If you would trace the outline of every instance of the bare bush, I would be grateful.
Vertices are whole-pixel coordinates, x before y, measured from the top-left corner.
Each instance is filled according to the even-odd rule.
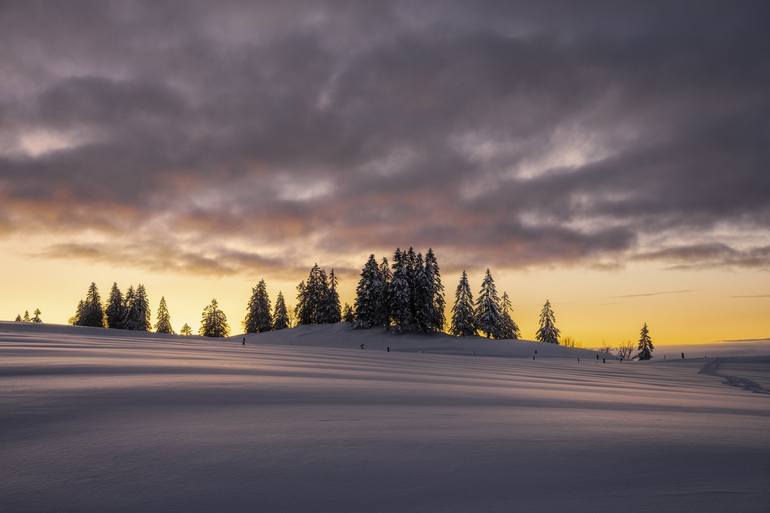
[[[622,343],[618,346],[616,350],[617,352],[617,356],[623,359],[631,359],[632,356],[635,349],[634,343],[630,341]]]

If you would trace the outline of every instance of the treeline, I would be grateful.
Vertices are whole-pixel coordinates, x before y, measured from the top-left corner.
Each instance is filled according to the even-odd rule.
[[[41,315],[42,313],[39,308],[36,308],[33,313],[34,317],[30,317],[29,311],[25,310],[23,318],[21,314],[17,314],[16,319],[15,317],[15,322],[38,323],[42,323]]]
[[[150,331],[152,327],[149,300],[144,285],[140,284],[135,288],[131,285],[124,296],[117,284],[113,283],[107,303],[104,307],[96,284],[92,282],[87,290],[86,297],[78,303],[75,314],[70,320],[71,324],[78,326],[103,327],[140,331]],[[155,331],[159,333],[174,334],[169,312],[164,296],[159,303],[156,318]]]

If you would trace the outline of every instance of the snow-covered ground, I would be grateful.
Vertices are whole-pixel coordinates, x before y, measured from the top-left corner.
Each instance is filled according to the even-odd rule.
[[[532,344],[393,336],[335,326],[303,328],[283,333],[252,335],[244,348],[240,337],[224,340],[154,336],[98,329],[0,324],[0,511],[5,512],[467,512],[767,512],[770,499],[770,357],[744,355],[736,358],[597,363],[594,354],[541,346],[534,361]]]

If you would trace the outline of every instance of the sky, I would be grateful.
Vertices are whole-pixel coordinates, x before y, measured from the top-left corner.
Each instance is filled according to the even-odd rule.
[[[397,246],[437,252],[450,305],[461,270],[468,269],[474,293],[487,266],[511,298],[524,338],[533,338],[541,305],[550,298],[562,332],[589,346],[636,339],[644,321],[658,343],[688,343],[770,337],[770,4],[763,1],[594,2],[438,1],[401,2],[103,1],[42,2],[0,1],[0,319],[40,307],[45,321],[65,323],[92,280],[106,297],[113,280],[123,288],[144,282],[154,307],[165,295],[175,326],[197,326],[203,306],[216,296],[237,333],[251,288],[263,277],[273,297],[281,289],[293,305],[295,286],[315,262],[340,275],[342,301],[353,302],[357,274],[369,254],[389,257]]]

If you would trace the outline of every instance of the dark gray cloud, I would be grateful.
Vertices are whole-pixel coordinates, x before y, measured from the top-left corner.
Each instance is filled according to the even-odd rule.
[[[770,227],[770,35],[770,8],[766,2],[479,2],[119,2],[18,2],[0,5],[0,236],[25,228],[52,234],[82,233],[86,228],[116,241],[102,246],[53,246],[46,255],[106,259],[136,258],[145,267],[218,274],[278,266],[259,252],[235,255],[221,249],[239,244],[284,252],[298,268],[312,263],[319,255],[389,251],[397,245],[435,246],[451,269],[471,264],[516,267],[559,263],[614,268],[626,261],[659,261],[674,267],[769,267],[766,236]],[[124,232],[140,230],[146,240],[163,241],[163,249],[137,255],[121,246]],[[178,240],[208,241],[194,249]]]

